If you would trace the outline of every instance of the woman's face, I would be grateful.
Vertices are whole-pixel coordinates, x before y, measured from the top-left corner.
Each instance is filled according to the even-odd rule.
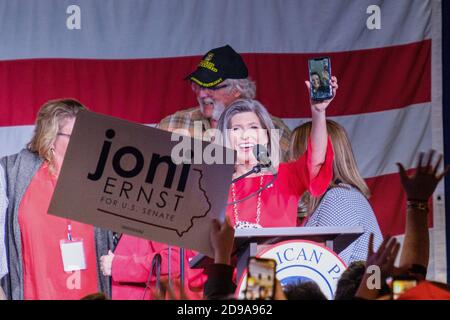
[[[62,160],[64,158],[73,128],[75,122],[75,118],[66,118],[61,121],[59,130],[54,143],[55,157],[58,161]]]
[[[320,86],[320,80],[318,75],[314,74],[311,76],[312,84],[313,88],[317,90]]]
[[[229,131],[229,139],[231,144],[231,148],[237,151],[237,160],[236,164],[256,164],[257,162],[253,154],[253,149],[255,145],[259,144],[267,146],[268,140],[268,132],[263,128],[257,115],[253,112],[243,112],[233,116],[231,119],[231,125]]]

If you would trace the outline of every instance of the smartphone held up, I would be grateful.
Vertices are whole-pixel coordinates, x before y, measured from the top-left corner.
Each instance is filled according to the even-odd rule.
[[[309,78],[310,84],[310,96],[312,100],[320,101],[325,100],[331,99],[333,96],[333,90],[331,84],[331,61],[329,57],[322,57],[318,58],[308,59]]]
[[[248,263],[248,270],[246,287],[245,294],[245,298],[248,300],[272,300],[275,293],[276,261],[272,259],[265,259],[253,257],[250,257]]]

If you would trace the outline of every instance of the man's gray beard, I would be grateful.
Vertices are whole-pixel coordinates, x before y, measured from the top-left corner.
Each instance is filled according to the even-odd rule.
[[[223,103],[218,102],[214,102],[214,107],[212,117],[212,119],[218,121],[220,118],[225,109],[225,107]]]
[[[206,99],[202,100],[203,99],[198,99],[198,100],[202,114],[204,111],[204,105],[207,104],[212,104],[213,106],[213,110],[211,118],[214,120],[218,121],[220,118],[220,117],[225,109],[225,107],[223,103],[210,99]],[[204,103],[204,100],[206,100],[206,103]]]

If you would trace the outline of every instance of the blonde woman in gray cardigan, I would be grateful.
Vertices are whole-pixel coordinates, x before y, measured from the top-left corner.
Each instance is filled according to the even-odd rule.
[[[17,154],[1,158],[0,164],[5,169],[6,191],[9,203],[6,216],[6,240],[9,272],[1,283],[9,299],[77,299],[102,290],[106,295],[110,294],[110,281],[102,275],[96,261],[112,247],[112,238],[109,232],[97,229],[91,226],[48,215],[47,210],[71,134],[77,113],[86,108],[74,99],[60,99],[45,103],[40,109],[38,113],[33,137],[27,147]],[[84,255],[86,259],[86,267],[81,270],[65,272],[59,241],[66,239],[71,240],[72,236],[83,239]]]
[[[4,170],[0,165],[0,280],[8,273],[7,260],[6,250],[5,243],[5,227],[6,211],[8,202],[6,195],[5,187]],[[0,300],[6,299],[5,293],[0,286]]]

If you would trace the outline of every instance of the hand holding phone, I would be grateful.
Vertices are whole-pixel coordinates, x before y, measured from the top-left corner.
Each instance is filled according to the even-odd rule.
[[[247,283],[245,293],[245,298],[248,300],[272,300],[274,296],[275,290],[275,277],[276,261],[272,259],[267,259],[252,257],[249,258],[248,266]]]
[[[331,61],[329,57],[322,57],[318,58],[310,59],[308,61],[309,74],[310,88],[310,94],[311,100],[320,101],[327,100],[333,98],[333,89],[331,85]]]

